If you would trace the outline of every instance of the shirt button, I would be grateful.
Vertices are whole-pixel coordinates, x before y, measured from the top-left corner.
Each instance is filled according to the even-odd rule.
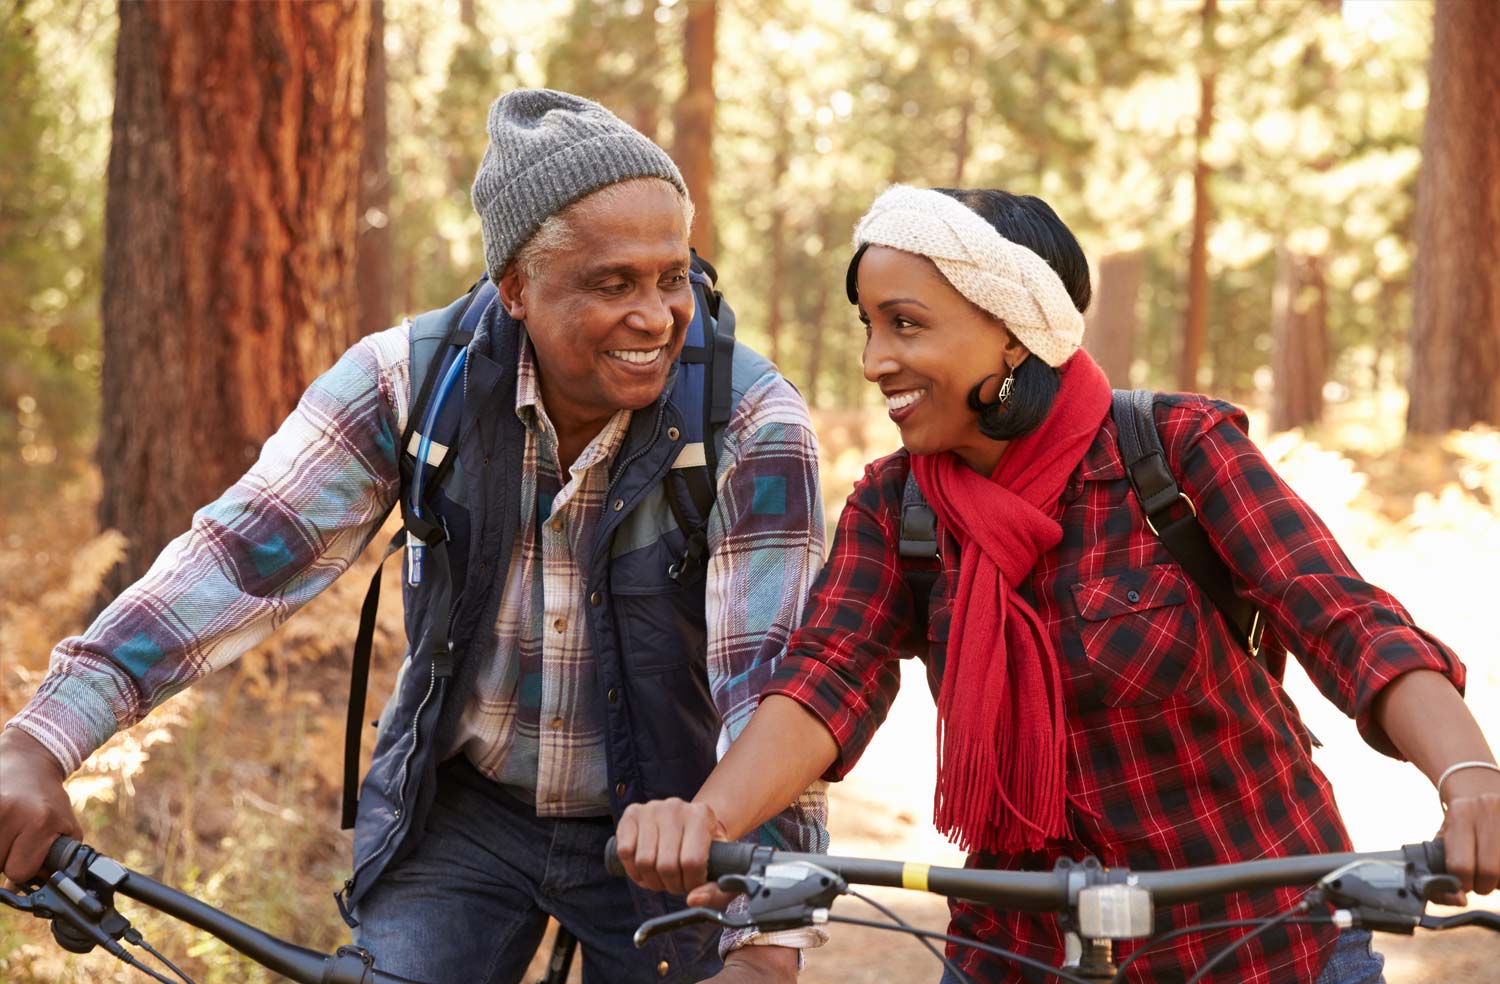
[[[607,693],[607,699],[610,704],[618,704],[620,693],[618,688],[611,688]]]
[[[561,532],[564,527],[564,523],[561,517],[554,517],[547,525],[555,532]]]
[[[567,622],[566,618],[562,618],[560,617],[554,621],[553,626],[556,631],[560,633],[564,632],[567,627]]]
[[[1140,595],[1138,591],[1134,590],[1129,590],[1126,595],[1127,599],[1130,603],[1136,603],[1140,601]]]
[[[624,499],[616,499],[612,505],[613,510],[617,512],[622,510],[624,506]]]
[[[675,427],[668,427],[667,434],[669,440],[676,441],[680,435],[680,431]]]
[[[559,730],[563,727],[564,721],[562,717],[558,716],[553,718],[550,723],[551,728],[554,730]]]
[[[598,591],[595,591],[590,594],[589,599],[591,605],[596,606],[600,605],[603,599],[602,593]]]
[[[657,969],[658,974],[663,977],[667,976],[670,970],[670,964],[664,960],[658,964]]]

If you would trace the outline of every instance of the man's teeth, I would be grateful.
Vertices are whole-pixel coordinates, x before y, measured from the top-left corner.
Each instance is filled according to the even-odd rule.
[[[658,347],[653,349],[643,350],[611,350],[605,354],[626,362],[639,365],[647,365],[657,360],[664,347]]]
[[[897,411],[912,405],[923,397],[925,391],[919,390],[913,390],[885,397],[889,411]]]

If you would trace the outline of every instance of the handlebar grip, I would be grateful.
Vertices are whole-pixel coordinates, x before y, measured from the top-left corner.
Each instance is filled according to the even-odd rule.
[[[716,880],[724,874],[744,873],[749,870],[755,849],[754,845],[732,842],[712,842],[707,863],[709,880]],[[626,874],[623,864],[619,859],[616,838],[611,837],[606,844],[604,862],[609,874],[619,877]]]
[[[59,835],[54,841],[49,849],[44,862],[45,868],[50,871],[56,871],[66,867],[82,844],[78,841],[66,835]]]
[[[1406,845],[1401,849],[1407,861],[1427,870],[1434,874],[1447,874],[1444,843],[1439,839],[1428,841]]]

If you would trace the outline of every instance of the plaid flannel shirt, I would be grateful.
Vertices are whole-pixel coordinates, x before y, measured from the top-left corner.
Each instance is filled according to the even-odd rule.
[[[1221,616],[1147,526],[1127,480],[1113,420],[1108,419],[1062,494],[1062,542],[1040,560],[1020,589],[1050,632],[1065,682],[1068,790],[1084,809],[1069,808],[1070,838],[1026,854],[971,856],[969,867],[1046,870],[1060,857],[1097,856],[1105,865],[1157,870],[1350,849],[1328,781],[1312,762],[1309,735],[1276,679],[1247,657]],[[1357,721],[1364,737],[1383,753],[1398,754],[1370,716],[1375,697],[1394,677],[1411,670],[1432,668],[1463,687],[1463,668],[1452,652],[1420,629],[1392,596],[1362,580],[1313,511],[1275,474],[1245,433],[1246,420],[1233,406],[1180,395],[1160,401],[1154,413],[1169,463],[1214,544],[1269,622],[1264,645],[1294,652],[1322,692]],[[927,640],[909,638],[913,607],[898,553],[902,494],[911,459],[904,451],[872,463],[849,499],[805,619],[766,692],[794,698],[826,722],[842,753],[826,778],[839,779],[856,763],[899,687],[896,659],[917,647],[929,652],[928,676],[936,691],[957,581],[958,545],[940,530],[941,561]],[[1212,982],[1316,980],[1335,934],[1328,926],[1286,925],[1259,936],[1205,979]],[[1059,965],[1063,939],[1054,917],[952,902],[953,931]],[[1295,904],[1300,889],[1235,894],[1157,911],[1156,931],[1203,922],[1273,915]],[[1183,980],[1244,929],[1179,937],[1132,965],[1131,982]],[[1013,964],[974,951],[948,950],[976,981],[1029,981]],[[1116,951],[1122,959],[1137,945],[1123,942]]]
[[[117,730],[129,727],[190,683],[232,662],[334,581],[364,550],[399,491],[396,441],[406,425],[409,391],[409,323],[362,339],[310,387],[246,475],[193,518],[191,529],[168,545],[145,576],[111,603],[83,634],[59,642],[38,693],[7,726],[21,728],[44,744],[70,773]],[[575,465],[569,488],[561,488],[529,355],[521,361],[516,411],[529,424],[523,481],[528,531],[517,543],[501,613],[500,645],[487,661],[475,659],[483,685],[465,707],[460,747],[484,772],[533,790],[544,814],[607,813],[602,743],[593,705],[594,676],[579,608],[583,583],[570,559],[598,510],[599,488],[630,415],[617,415]],[[770,373],[744,394],[725,432],[718,477],[718,500],[709,520],[706,606],[708,682],[724,723],[719,752],[743,729],[794,625],[823,555],[823,519],[817,480],[817,444],[803,399],[783,377]],[[793,850],[826,851],[826,797],[819,783],[772,821],[762,835]],[[537,549],[537,518],[543,505],[566,526]],[[760,939],[794,945],[823,938],[820,932]]]

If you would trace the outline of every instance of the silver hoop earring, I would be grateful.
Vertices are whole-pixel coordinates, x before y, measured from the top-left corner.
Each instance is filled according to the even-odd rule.
[[[1003,380],[998,392],[996,402],[1002,406],[1007,403],[1013,391],[1015,380],[1014,371]]]

